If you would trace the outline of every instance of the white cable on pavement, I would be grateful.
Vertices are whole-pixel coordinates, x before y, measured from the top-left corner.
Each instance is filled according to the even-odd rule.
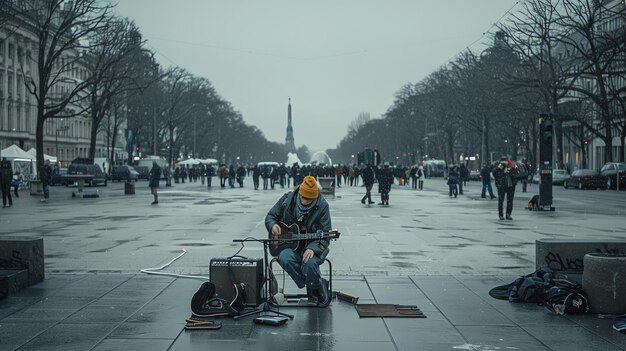
[[[163,272],[155,272],[161,270],[167,267],[188,252],[184,249],[182,249],[183,252],[179,255],[164,265],[160,267],[154,268],[150,268],[142,269],[141,272],[147,274],[176,277],[179,278],[198,279],[205,280],[209,280],[207,277],[203,276],[184,275],[180,274]]]

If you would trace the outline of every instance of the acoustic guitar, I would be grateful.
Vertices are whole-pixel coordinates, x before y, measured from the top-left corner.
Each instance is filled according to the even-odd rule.
[[[283,249],[287,249],[288,248],[296,251],[304,241],[311,240],[318,240],[322,239],[329,240],[335,240],[339,238],[340,234],[337,230],[332,230],[328,232],[320,233],[300,233],[298,224],[296,223],[289,225],[282,222],[277,223],[281,229],[281,234],[278,236],[274,236],[270,231],[269,236],[270,241],[269,248],[270,255],[277,257]]]

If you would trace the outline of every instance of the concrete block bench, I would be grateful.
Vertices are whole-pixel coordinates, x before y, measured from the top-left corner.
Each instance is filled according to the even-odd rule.
[[[44,261],[44,249],[42,237],[21,237],[14,236],[10,237],[0,237],[0,270],[26,270],[28,273],[27,281],[29,286],[41,281],[45,278]]]
[[[548,267],[555,271],[566,273],[582,274],[585,266],[584,259],[585,255],[590,253],[607,254],[626,254],[626,240],[566,239],[540,239],[536,241],[536,268]]]
[[[589,301],[590,312],[594,313],[611,314],[622,314],[626,313],[626,255],[596,254],[592,253],[584,256],[584,264],[585,268],[582,278],[582,283],[583,289],[586,293]]]
[[[322,195],[327,196],[335,196],[335,177],[318,177],[318,181],[321,187],[320,191]]]

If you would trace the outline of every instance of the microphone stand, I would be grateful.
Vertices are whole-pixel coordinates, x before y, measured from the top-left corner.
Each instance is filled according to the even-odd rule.
[[[264,239],[234,239],[233,242],[244,243],[242,242],[253,241],[262,242],[264,251],[264,289],[265,295],[262,302],[260,306],[254,309],[240,314],[233,317],[234,320],[248,316],[256,314],[261,314],[266,312],[270,312],[275,314],[285,316],[293,320],[294,316],[283,312],[280,312],[276,306],[276,310],[272,310],[271,304],[269,303],[270,295],[270,287],[271,281],[268,272],[269,266],[268,255],[269,245],[270,241],[274,241],[276,240]]]

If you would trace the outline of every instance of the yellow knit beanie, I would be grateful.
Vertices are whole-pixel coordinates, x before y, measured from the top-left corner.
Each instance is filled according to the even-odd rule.
[[[306,176],[303,180],[299,188],[299,193],[302,197],[310,199],[316,199],[319,195],[319,190],[315,178],[311,176]]]

